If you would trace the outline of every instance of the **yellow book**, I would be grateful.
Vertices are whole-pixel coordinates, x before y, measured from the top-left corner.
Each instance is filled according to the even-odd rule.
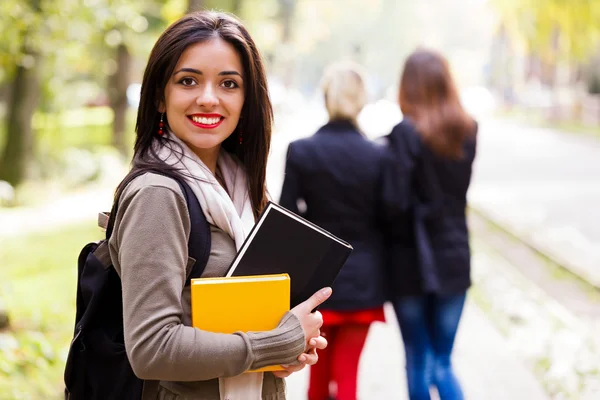
[[[266,331],[276,328],[284,314],[290,309],[290,278],[288,274],[241,276],[217,278],[197,278],[191,280],[191,294],[192,326],[206,331],[230,334],[235,332]],[[268,366],[251,372],[282,370],[281,366]]]

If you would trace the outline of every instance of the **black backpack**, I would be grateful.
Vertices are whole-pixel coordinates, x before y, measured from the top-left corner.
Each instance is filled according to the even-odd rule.
[[[114,218],[110,218],[106,232],[106,239],[88,244],[83,248],[78,258],[78,269],[75,332],[70,347],[64,373],[65,388],[65,400],[111,400],[124,399],[131,400],[142,399],[144,394],[152,395],[157,388],[157,381],[142,381],[134,374],[125,351],[124,341],[121,281],[110,260],[108,242],[114,226]],[[188,275],[186,286],[190,284],[190,279],[200,277],[208,260],[210,252],[211,238],[210,229],[200,205],[191,188],[181,178],[167,175],[177,181],[185,196],[191,220],[191,230],[188,245],[189,256],[197,260]],[[113,205],[110,216],[117,216],[118,198]],[[128,182],[148,170],[129,176]],[[147,216],[152,219],[161,216]],[[161,175],[165,173],[150,171]]]

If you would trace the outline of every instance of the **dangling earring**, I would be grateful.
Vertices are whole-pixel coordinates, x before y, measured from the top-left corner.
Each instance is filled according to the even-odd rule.
[[[163,131],[164,125],[164,113],[161,113],[160,121],[159,124],[158,135],[162,136],[164,133],[164,129]]]

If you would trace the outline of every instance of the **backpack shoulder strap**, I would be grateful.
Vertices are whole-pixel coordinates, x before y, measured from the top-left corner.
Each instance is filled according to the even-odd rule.
[[[129,183],[136,177],[144,173],[149,172],[165,176],[174,180],[178,183],[184,195],[188,209],[190,220],[190,234],[188,244],[188,256],[196,260],[186,280],[185,286],[191,284],[191,278],[197,278],[201,276],[204,270],[210,256],[211,242],[211,236],[210,227],[208,223],[198,200],[190,186],[184,180],[179,177],[159,171],[151,170],[140,171],[129,176]],[[114,227],[114,221],[117,216],[119,198],[115,198],[107,225],[105,242],[107,242],[111,235]]]
[[[208,223],[198,200],[190,186],[184,180],[176,179],[184,194],[188,208],[190,219],[191,227],[188,245],[188,255],[193,258],[195,262],[187,278],[185,285],[189,285],[192,278],[199,278],[202,274],[209,259],[211,246],[211,236],[210,227]]]

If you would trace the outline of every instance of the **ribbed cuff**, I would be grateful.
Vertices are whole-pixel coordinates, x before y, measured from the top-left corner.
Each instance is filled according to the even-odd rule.
[[[253,361],[250,367],[253,370],[267,366],[291,364],[297,361],[298,356],[305,351],[306,343],[305,335],[299,320],[293,313],[287,312],[279,323],[278,327],[270,331],[264,332],[248,332],[247,334],[250,344],[250,349]]]

